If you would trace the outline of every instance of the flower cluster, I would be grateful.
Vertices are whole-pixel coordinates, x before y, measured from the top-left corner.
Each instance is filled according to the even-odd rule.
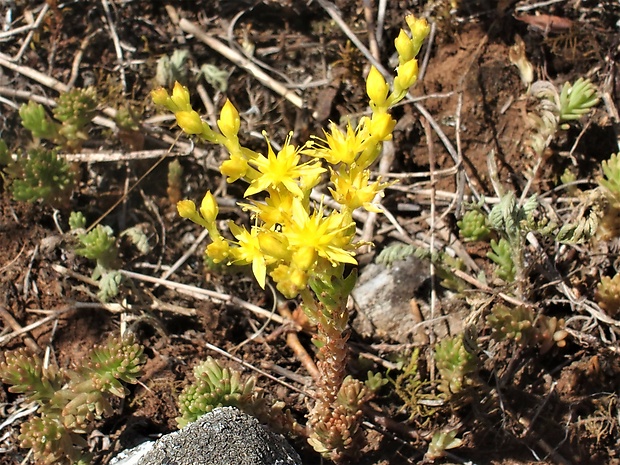
[[[209,231],[212,241],[205,253],[216,263],[250,265],[259,284],[264,288],[267,275],[272,278],[280,292],[290,298],[297,296],[315,278],[326,281],[343,274],[344,264],[356,264],[355,249],[359,244],[354,242],[355,225],[351,213],[360,206],[370,211],[379,211],[372,201],[388,185],[380,180],[371,181],[370,167],[380,154],[382,143],[391,139],[395,121],[388,112],[390,107],[402,100],[418,76],[416,55],[428,31],[427,22],[410,16],[406,18],[413,37],[402,31],[395,42],[400,62],[392,89],[374,66],[367,77],[367,88],[372,114],[361,118],[355,128],[349,123],[344,131],[333,124],[322,138],[316,138],[301,146],[292,145],[290,135],[281,150],[275,152],[268,140],[266,156],[240,145],[238,134],[240,123],[239,112],[229,100],[223,106],[217,124],[219,132],[212,129],[191,106],[188,89],[176,82],[171,95],[163,88],[152,91],[152,100],[174,113],[178,124],[184,132],[225,147],[231,156],[221,165],[221,171],[230,183],[240,179],[248,183],[245,198],[261,193],[261,200],[250,199],[243,207],[251,212],[253,219],[251,229],[230,222],[229,227],[234,239],[225,238],[216,226],[218,207],[212,194],[207,192],[198,208],[192,200],[182,200],[177,204],[180,215],[204,227]],[[310,193],[328,171],[330,176],[330,192],[341,208],[329,211],[322,203],[316,204],[311,201]],[[330,166],[323,168],[322,159]]]

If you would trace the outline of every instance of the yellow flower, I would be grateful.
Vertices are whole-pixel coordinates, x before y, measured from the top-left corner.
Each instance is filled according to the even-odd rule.
[[[389,90],[389,87],[381,73],[373,65],[366,80],[366,85],[367,93],[372,103],[377,106],[380,107],[384,105],[386,101]]]
[[[291,220],[289,224],[283,225],[282,232],[288,239],[291,249],[295,251],[291,264],[303,270],[310,270],[317,256],[326,259],[334,266],[343,263],[357,264],[351,245],[352,235],[354,231],[354,224],[350,216],[343,213],[333,212],[325,218],[322,205],[310,215],[299,198],[293,199]]]
[[[240,126],[240,121],[239,114],[237,110],[228,98],[220,113],[220,117],[217,123],[219,128],[221,132],[225,137],[230,138],[236,136],[239,130]]]
[[[250,232],[243,228],[235,224],[231,221],[228,226],[238,242],[238,247],[230,248],[230,255],[234,258],[233,262],[240,262],[243,264],[252,264],[252,271],[262,289],[265,289],[267,260],[265,255],[261,249],[258,236],[259,234],[259,227],[253,227]]]
[[[188,111],[179,111],[175,113],[177,123],[186,134],[201,134],[203,131],[203,123],[201,119],[199,114],[193,110]]]
[[[300,159],[299,150],[290,144],[290,134],[281,150],[280,150],[276,156],[270,144],[268,144],[268,157],[260,156],[248,162],[255,166],[259,173],[257,177],[251,181],[250,185],[245,192],[245,196],[247,197],[270,188],[276,190],[282,187],[295,196],[300,197],[304,195],[298,184],[300,177],[304,177],[313,179],[320,176],[325,170],[317,161],[310,161],[299,165]]]
[[[287,238],[283,234],[272,231],[265,231],[257,236],[260,247],[264,254],[279,260],[287,260],[290,258],[291,252],[289,248],[289,244]]]
[[[334,186],[330,191],[334,200],[345,206],[351,211],[363,206],[367,211],[378,212],[382,211],[372,203],[376,195],[382,192],[388,184],[377,181],[369,184],[370,171],[366,170],[358,170],[347,173],[342,170],[338,172],[332,172],[331,180]]]
[[[271,229],[276,225],[282,224],[290,221],[290,214],[292,207],[293,196],[287,192],[281,193],[278,191],[270,190],[269,195],[264,202],[254,202],[251,204],[240,204],[243,208],[252,212],[260,219],[265,229]]]
[[[245,177],[247,172],[248,172],[249,166],[246,158],[238,154],[231,154],[230,159],[223,162],[220,168],[220,172],[227,177],[227,182],[232,183],[241,178]]]
[[[189,219],[195,223],[207,229],[212,238],[218,237],[219,233],[217,229],[215,221],[218,211],[217,205],[211,193],[207,192],[201,203],[200,211],[198,211],[194,202],[190,200],[182,200],[176,203],[178,212],[181,217]]]
[[[177,203],[177,210],[180,216],[184,218],[189,219],[195,223],[200,225],[208,229],[211,225],[204,220],[200,215],[197,210],[194,202],[190,200],[182,200]]]
[[[426,19],[422,18],[418,19],[413,15],[407,15],[405,19],[411,31],[412,35],[412,41],[414,48],[414,57],[418,54],[422,44],[425,39],[428,35],[430,31],[430,27]]]
[[[170,110],[168,107],[168,103],[170,99],[169,95],[165,88],[161,87],[151,91],[151,97],[154,103],[158,105],[164,106]]]
[[[334,123],[331,124],[329,132],[325,131],[325,140],[318,140],[318,144],[313,145],[313,148],[303,151],[312,156],[324,158],[329,164],[334,165],[341,163],[348,165],[353,164],[359,154],[364,148],[364,139],[367,137],[368,133],[363,125],[358,126],[358,130],[354,130],[349,121],[347,124],[346,133],[342,132]]]

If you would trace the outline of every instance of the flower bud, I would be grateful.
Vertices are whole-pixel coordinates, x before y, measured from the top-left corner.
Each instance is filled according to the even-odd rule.
[[[430,31],[430,27],[427,22],[425,18],[416,19],[414,15],[407,15],[405,19],[411,31],[412,35],[412,41],[414,48],[414,55],[417,55],[425,38],[426,38]]]
[[[198,113],[193,110],[188,111],[179,111],[175,113],[177,123],[186,134],[201,134],[203,131],[203,123]]]
[[[380,140],[383,141],[391,139],[393,130],[395,126],[396,122],[388,113],[374,113],[370,121],[369,126],[369,130],[372,136],[376,137]]]
[[[207,256],[211,258],[215,264],[222,262],[227,259],[230,253],[230,248],[229,244],[226,240],[221,237],[214,237],[213,242],[206,247],[206,252]]]
[[[170,105],[168,108],[175,113],[181,111],[191,111],[192,109],[190,102],[190,97],[188,89],[177,81],[173,89],[172,95],[170,99]]]
[[[177,203],[177,208],[178,212],[181,217],[191,219],[195,215],[196,211],[196,207],[194,202],[190,200],[182,200]]]
[[[240,120],[238,111],[228,99],[222,108],[220,115],[220,118],[217,122],[219,128],[221,132],[225,137],[230,138],[236,136],[239,130],[240,124]]]
[[[217,203],[214,197],[210,191],[207,191],[201,203],[200,210],[201,215],[207,223],[213,223],[215,220],[219,211]]]
[[[264,254],[279,260],[284,260],[290,256],[288,245],[288,241],[284,235],[271,232],[266,232],[268,233],[259,234],[258,239],[261,250]]]
[[[381,106],[385,104],[389,90],[389,87],[380,72],[373,66],[372,66],[367,78],[366,82],[367,94],[374,105]]]
[[[395,46],[397,50],[400,62],[403,63],[412,60],[415,56],[413,43],[411,39],[404,30],[401,29],[399,34],[395,41]]]
[[[168,108],[170,98],[165,88],[161,87],[151,91],[151,97],[154,103],[158,105],[164,106]]]
[[[396,91],[406,91],[416,82],[418,75],[418,65],[417,60],[414,59],[400,65],[397,69],[397,75],[394,82],[394,86]]]

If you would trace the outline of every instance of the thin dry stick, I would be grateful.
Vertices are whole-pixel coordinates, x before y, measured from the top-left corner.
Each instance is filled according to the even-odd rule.
[[[157,150],[148,150],[128,152],[110,151],[85,152],[81,153],[63,153],[62,156],[66,161],[71,162],[100,163],[133,161],[134,160],[144,160],[158,158],[169,155],[180,156],[188,156],[192,152],[172,152],[168,149],[159,149]]]
[[[199,236],[188,249],[168,270],[161,275],[161,279],[165,280],[173,274],[181,265],[187,261],[190,256],[192,256],[200,244],[205,240],[209,233],[208,230],[204,229]],[[153,289],[155,289],[160,285],[156,284]]]
[[[269,318],[278,323],[282,324],[288,321],[278,315],[272,314],[272,312],[233,296],[197,287],[158,278],[126,270],[120,270],[121,274],[131,279],[158,284],[172,289],[181,290],[186,290],[217,300],[241,307],[254,313],[259,316]]]
[[[234,29],[237,22],[245,13],[252,9],[243,10],[238,13],[231,19],[227,29],[227,41],[230,48],[236,50],[252,62],[261,68],[277,75],[285,81],[288,88],[301,88],[302,85],[294,83],[286,74],[281,72],[275,68],[257,59],[256,57],[245,52],[234,39]]]
[[[26,333],[48,321],[45,318],[30,325],[22,327],[9,311],[2,305],[0,305],[0,315],[14,331],[11,333],[0,337],[0,346],[17,336]],[[41,353],[42,349],[38,345],[32,337],[28,336],[24,336],[24,342],[30,350],[36,353]]]
[[[0,32],[0,39],[5,39],[18,34],[24,32],[30,31],[38,28],[45,14],[49,9],[49,5],[46,1],[43,5],[42,9],[38,16],[36,21],[31,24],[26,25],[18,27],[14,29],[9,30]]]
[[[117,57],[121,79],[122,85],[123,93],[127,93],[127,85],[125,71],[125,62],[120,42],[113,19],[111,14],[109,5],[108,0],[101,0],[102,5],[105,13],[105,18],[108,24],[109,29],[112,39]]]
[[[371,54],[379,61],[381,57],[380,56],[378,43],[376,35],[372,33],[374,26],[374,20],[372,11],[371,0],[363,0],[363,5],[365,21],[367,26],[369,47]]]
[[[431,256],[430,265],[431,292],[430,311],[430,321],[434,322],[436,318],[436,306],[437,302],[436,281],[436,272],[433,257],[435,250],[435,177],[434,173],[435,165],[435,157],[430,124],[424,119],[422,123],[427,141],[427,146],[429,165],[431,186],[430,205],[430,252]],[[429,352],[429,375],[431,380],[435,380],[435,372],[434,353],[431,349]],[[429,345],[434,348],[436,336],[434,325],[433,323],[430,329],[429,336]]]
[[[28,48],[31,42],[35,32],[35,30],[39,28],[46,14],[49,9],[49,5],[46,1],[45,4],[36,20],[29,29],[28,33],[18,52],[13,59],[14,61],[18,61],[21,59]]]
[[[286,335],[286,342],[288,347],[292,350],[299,361],[304,366],[315,382],[319,380],[321,375],[315,363],[301,343],[296,333],[289,330]],[[289,320],[294,321],[293,317],[285,302],[278,305],[278,310],[281,315]]]
[[[100,30],[98,30],[86,36],[82,41],[79,49],[74,58],[72,63],[71,72],[67,86],[69,88],[73,88],[78,77],[79,72],[79,68],[84,54],[92,38],[98,34]]]
[[[257,66],[244,56],[238,52],[228,47],[217,39],[203,31],[198,25],[183,18],[179,21],[179,27],[185,32],[193,35],[199,40],[252,75],[264,85],[283,97],[298,108],[303,108],[303,100],[284,85],[274,80]]]
[[[212,344],[205,342],[205,347],[236,362],[243,366],[260,374],[294,391],[305,395],[310,398],[315,398],[312,394],[291,384],[284,381],[268,373],[263,370],[248,363],[224,350]]]
[[[383,41],[383,35],[385,19],[385,15],[387,4],[387,0],[379,0],[377,15],[376,28],[375,36],[377,41],[380,46]]]

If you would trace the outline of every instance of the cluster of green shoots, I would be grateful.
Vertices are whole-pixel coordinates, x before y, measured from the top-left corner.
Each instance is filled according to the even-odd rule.
[[[41,200],[55,207],[62,207],[67,205],[74,185],[74,173],[70,165],[58,155],[57,151],[39,147],[30,149],[24,154],[19,155],[15,161],[12,157],[4,141],[0,140],[0,174],[6,184],[10,184],[10,188],[14,199],[19,201],[34,202]]]
[[[41,201],[58,208],[67,206],[75,183],[75,174],[70,164],[57,154],[59,150],[78,151],[88,137],[87,129],[95,115],[98,102],[96,92],[92,87],[85,89],[74,89],[60,95],[53,110],[53,119],[41,104],[31,101],[21,107],[19,111],[23,127],[30,131],[34,140],[34,146],[23,153],[18,153],[15,159],[10,155],[4,142],[0,142],[0,166],[4,172],[3,177],[10,187],[15,200],[31,202]],[[40,140],[47,140],[53,144],[53,149],[45,148]]]
[[[140,376],[141,366],[144,362],[143,349],[131,336],[123,338],[112,338],[105,345],[94,347],[84,363],[75,369],[63,369],[45,362],[41,358],[22,349],[6,353],[0,365],[0,381],[11,386],[8,391],[24,395],[27,401],[38,404],[38,411],[22,423],[19,438],[22,447],[31,449],[36,463],[53,464],[90,464],[92,459],[87,450],[86,436],[95,426],[95,421],[114,413],[110,400],[114,397],[124,398],[129,393],[124,384],[135,384]]]
[[[587,79],[580,78],[573,84],[566,82],[560,91],[549,81],[537,81],[532,84],[530,92],[538,101],[535,111],[528,113],[528,117],[532,130],[530,137],[529,144],[535,154],[541,155],[550,144],[560,129],[567,129],[569,122],[576,121],[588,113],[600,100],[595,86]]]
[[[101,301],[105,302],[118,295],[123,279],[120,269],[119,248],[119,241],[111,227],[99,224],[87,232],[85,228],[87,220],[81,212],[72,212],[69,219],[69,225],[78,242],[74,250],[76,254],[95,261],[96,265],[91,278],[97,282],[99,289],[97,296]],[[120,237],[126,237],[136,248],[143,255],[147,254],[150,250],[148,238],[144,231],[138,226],[133,226],[121,232]]]
[[[41,104],[31,101],[21,107],[19,111],[23,126],[30,131],[35,139],[43,139],[51,141],[55,145],[73,151],[79,150],[83,142],[88,139],[87,128],[95,115],[98,102],[96,91],[93,87],[84,89],[77,88],[60,95],[53,110],[54,119],[52,119]]]
[[[316,402],[309,416],[309,441],[318,452],[335,460],[359,451],[361,405],[369,395],[363,383],[345,375],[347,351],[345,330],[349,317],[346,302],[356,280],[356,272],[347,270],[356,265],[355,250],[360,244],[355,239],[355,223],[351,214],[358,208],[380,212],[373,202],[388,184],[371,179],[370,168],[380,154],[383,142],[391,139],[395,121],[389,113],[390,108],[403,99],[417,78],[418,68],[416,56],[429,30],[426,21],[407,16],[406,20],[412,36],[402,30],[395,41],[400,63],[391,87],[378,70],[371,67],[366,84],[372,115],[361,117],[354,128],[350,121],[344,131],[333,124],[322,138],[316,138],[301,146],[294,146],[290,135],[277,153],[268,141],[267,154],[257,152],[241,145],[239,137],[240,120],[238,111],[229,100],[223,106],[217,124],[219,131],[209,126],[191,106],[189,91],[177,82],[171,95],[163,88],[151,92],[153,100],[175,114],[177,123],[185,133],[226,148],[231,157],[220,166],[229,183],[240,180],[248,184],[244,196],[249,200],[241,206],[252,214],[252,223],[249,228],[228,222],[231,238],[217,227],[218,206],[213,195],[208,191],[199,206],[189,199],[178,202],[178,213],[210,231],[211,242],[206,249],[207,256],[215,263],[250,265],[260,286],[264,288],[268,275],[286,298],[301,297],[304,311],[317,328],[318,364],[320,377],[317,381]],[[311,191],[322,182],[324,174],[329,174],[331,194],[339,209],[329,209],[322,202],[314,203],[310,198]]]

